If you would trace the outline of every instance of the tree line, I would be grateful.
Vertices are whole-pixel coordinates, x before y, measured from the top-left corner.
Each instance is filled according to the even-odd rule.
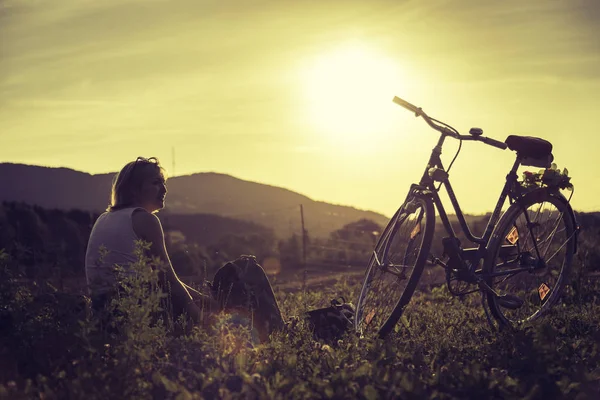
[[[159,216],[165,229],[167,246],[173,266],[180,275],[208,278],[224,263],[242,254],[254,254],[260,261],[268,258],[277,260],[282,270],[295,270],[303,266],[305,260],[312,263],[348,264],[365,265],[376,239],[376,235],[383,227],[367,219],[351,223],[333,232],[326,238],[312,238],[309,232],[294,234],[288,238],[278,238],[272,230],[255,223],[207,214],[187,215],[173,215],[164,213]],[[18,260],[24,277],[31,279],[81,278],[85,275],[84,268],[86,247],[94,223],[100,214],[86,211],[49,209],[20,202],[3,202],[0,206],[0,248],[14,260]]]

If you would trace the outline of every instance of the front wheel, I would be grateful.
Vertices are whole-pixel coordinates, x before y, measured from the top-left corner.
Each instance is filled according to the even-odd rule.
[[[369,262],[356,309],[355,322],[355,329],[361,334],[369,332],[377,332],[381,338],[386,336],[399,320],[417,285],[426,262],[432,242],[435,225],[435,217],[433,204],[430,199],[412,195],[395,214],[384,230],[377,244]]]
[[[504,307],[494,294],[489,294],[487,299],[490,310],[500,324],[515,327],[537,319],[556,303],[567,281],[575,251],[576,225],[570,206],[564,197],[546,190],[542,190],[510,206],[499,222],[492,235],[484,268],[484,277],[489,285],[500,295],[516,296],[522,304],[517,307]]]

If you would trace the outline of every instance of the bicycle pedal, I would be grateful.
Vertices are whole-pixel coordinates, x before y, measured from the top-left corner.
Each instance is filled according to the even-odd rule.
[[[430,261],[431,263],[431,264],[440,266],[444,268],[447,268],[447,264],[445,263],[440,259],[436,257],[432,257]]]
[[[525,301],[516,296],[510,294],[506,294],[502,295],[497,295],[496,298],[496,303],[502,307],[514,310],[518,309],[523,306],[524,302]]]

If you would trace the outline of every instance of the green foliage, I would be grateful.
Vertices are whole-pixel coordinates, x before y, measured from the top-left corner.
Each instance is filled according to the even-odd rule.
[[[86,296],[63,293],[51,287],[25,279],[19,260],[0,250],[0,398],[7,398],[258,398],[346,398],[350,399],[403,398],[497,398],[598,398],[600,378],[600,295],[600,282],[584,273],[577,277],[578,284],[569,287],[561,303],[539,322],[521,331],[491,331],[476,297],[461,300],[451,297],[443,286],[415,295],[401,322],[386,341],[349,334],[333,346],[315,342],[302,319],[295,329],[274,334],[268,343],[253,346],[252,330],[228,316],[223,315],[209,332],[191,326],[184,317],[174,321],[156,285],[158,276],[148,265],[154,261],[145,258],[141,242],[133,274],[122,276],[124,293],[101,310],[92,309]],[[276,292],[283,314],[300,315],[307,310],[326,306],[331,298],[340,295],[354,300],[360,287],[342,279],[338,284],[320,291]],[[577,261],[576,271],[588,270],[582,263],[589,257]]]
[[[86,242],[91,230],[91,226],[94,216],[87,212],[72,210],[68,212],[57,210],[49,210],[21,203],[1,203],[0,208],[0,248],[4,248],[7,253],[17,257],[26,269],[27,276],[32,279],[38,279],[47,278],[51,275],[65,277],[83,273],[82,267],[85,254]]]
[[[524,171],[522,181],[520,182],[521,186],[527,190],[535,189],[539,187],[555,187],[561,189],[573,190],[573,185],[570,181],[567,168],[561,171],[554,162],[552,163],[550,168],[540,170],[536,173],[528,171]]]

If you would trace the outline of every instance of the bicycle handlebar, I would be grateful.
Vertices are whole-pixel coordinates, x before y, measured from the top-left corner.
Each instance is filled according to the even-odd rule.
[[[487,144],[503,150],[507,148],[508,147],[506,143],[487,137],[480,137],[480,140],[485,143]]]
[[[422,116],[426,122],[434,129],[444,134],[457,138],[459,134],[443,126],[441,126],[432,121],[432,119],[419,107],[417,107],[406,101],[396,96],[395,95],[393,102],[403,107],[412,112],[414,112],[416,117]]]
[[[406,101],[396,96],[395,95],[393,102],[412,112],[414,112],[416,117],[420,116],[434,129],[444,134],[460,140],[473,140],[480,141],[484,143],[503,150],[507,148],[507,144],[488,137],[460,135],[457,131],[437,124],[419,107],[417,107]]]
[[[418,108],[410,103],[396,96],[395,96],[393,100],[393,102],[399,105],[416,114],[416,116],[419,116],[419,111],[423,111],[419,108]]]

